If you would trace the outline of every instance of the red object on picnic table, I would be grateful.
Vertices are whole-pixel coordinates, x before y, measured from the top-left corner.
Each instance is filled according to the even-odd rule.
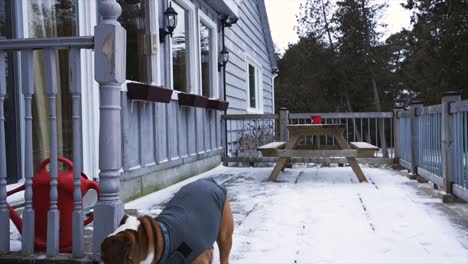
[[[312,124],[321,124],[321,116],[316,115],[313,115],[311,116]]]

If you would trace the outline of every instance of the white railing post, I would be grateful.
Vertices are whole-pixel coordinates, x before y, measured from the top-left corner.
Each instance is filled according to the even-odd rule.
[[[100,245],[106,236],[116,229],[124,213],[124,205],[120,198],[120,179],[122,167],[121,116],[121,84],[125,81],[126,67],[126,31],[117,20],[121,13],[121,6],[114,0],[100,0],[99,5],[99,13],[103,19],[95,28],[95,79],[99,83],[100,97],[100,122],[99,139],[100,199],[94,208],[94,219],[93,254],[96,260],[100,260]]]
[[[34,93],[34,73],[33,50],[29,49],[21,52],[22,61],[23,85],[22,91],[24,96],[25,140],[25,188],[24,198],[25,202],[24,210],[22,216],[23,221],[22,230],[22,254],[26,256],[32,255],[34,252],[35,217],[35,212],[32,203],[33,196],[32,189],[33,167],[33,162],[32,117],[32,97]]]
[[[10,241],[9,237],[10,227],[9,212],[7,208],[6,201],[7,198],[6,183],[7,170],[6,165],[6,151],[5,144],[6,146],[5,135],[5,129],[4,125],[5,121],[4,110],[4,101],[6,94],[6,90],[5,57],[6,53],[2,50],[0,50],[0,234],[2,234],[6,237],[0,240],[0,255],[9,253],[10,249]]]
[[[455,200],[452,189],[453,179],[455,166],[454,161],[455,160],[453,130],[454,132],[454,115],[450,115],[450,104],[457,101],[461,101],[461,96],[460,92],[452,91],[444,93],[442,100],[442,119],[441,123],[442,127],[441,138],[442,142],[442,174],[444,181],[445,194],[442,198],[444,202],[452,202]]]
[[[82,167],[82,142],[81,119],[81,76],[80,72],[81,64],[80,57],[81,49],[70,49],[69,53],[70,65],[69,71],[70,85],[70,90],[72,97],[72,107],[73,111],[72,115],[73,123],[73,167],[74,189],[73,193],[74,201],[74,208],[72,216],[72,253],[74,258],[80,258],[84,256],[84,213],[82,209],[81,177]]]
[[[411,142],[412,146],[411,151],[411,172],[413,176],[413,177],[417,175],[417,170],[419,159],[419,121],[419,117],[423,105],[422,101],[418,100],[414,100],[409,103],[409,107],[411,111]]]
[[[47,217],[47,256],[51,257],[56,256],[59,252],[59,237],[60,213],[58,210],[58,177],[57,128],[56,108],[57,86],[57,79],[56,75],[57,71],[56,62],[56,50],[51,48],[44,50],[44,57],[43,61],[45,80],[46,94],[47,92],[49,111],[50,143],[50,206]]]

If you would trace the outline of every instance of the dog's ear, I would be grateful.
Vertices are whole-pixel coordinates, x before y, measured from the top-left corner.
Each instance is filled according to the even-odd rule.
[[[115,264],[120,263],[131,263],[131,258],[130,254],[131,248],[131,241],[121,236],[113,236],[105,238],[101,245],[101,253],[102,259],[104,263],[111,263]]]
[[[129,216],[125,214],[122,218],[120,222],[119,226],[125,224],[125,223],[127,220]]]

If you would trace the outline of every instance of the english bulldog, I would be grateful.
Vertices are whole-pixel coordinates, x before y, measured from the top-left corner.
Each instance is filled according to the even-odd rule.
[[[226,189],[219,185],[212,179],[200,179],[182,187],[167,204],[161,213],[155,218],[148,216],[137,217],[125,215],[122,219],[119,227],[101,243],[101,259],[106,264],[135,264],[139,263],[150,264],[166,263],[170,264],[189,263],[200,264],[211,263],[213,259],[213,244],[217,240],[220,256],[220,263],[225,264],[229,263],[229,257],[232,244],[232,238],[234,227],[232,212],[227,197]]]

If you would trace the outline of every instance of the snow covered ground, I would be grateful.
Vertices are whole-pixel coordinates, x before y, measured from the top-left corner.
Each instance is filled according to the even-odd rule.
[[[227,188],[234,215],[235,227],[233,248],[231,254],[231,263],[397,263],[468,263],[468,219],[460,217],[439,199],[428,194],[423,189],[431,189],[429,184],[420,184],[405,177],[401,176],[399,172],[388,169],[362,168],[370,183],[359,183],[350,168],[302,168],[286,169],[274,183],[266,181],[273,168],[234,168],[220,166],[210,171],[126,204],[127,213],[140,215],[145,214],[156,216],[161,210],[166,202],[181,186],[200,178],[211,177]],[[20,236],[11,223],[12,250],[20,250]],[[457,204],[458,209],[468,211],[468,204]]]
[[[216,181],[227,188],[234,215],[235,225],[234,242],[231,257],[231,263],[468,263],[468,225],[462,219],[462,224],[452,221],[446,213],[440,210],[441,200],[417,189],[421,185],[402,176],[397,172],[387,169],[364,168],[364,172],[371,182],[360,184],[350,168],[308,168],[286,169],[275,183],[266,181],[273,168],[229,168],[221,166],[213,170],[189,180],[126,204],[126,209],[136,209],[139,214],[149,214],[155,216],[159,213],[164,204],[182,185],[201,177],[214,177]]]

